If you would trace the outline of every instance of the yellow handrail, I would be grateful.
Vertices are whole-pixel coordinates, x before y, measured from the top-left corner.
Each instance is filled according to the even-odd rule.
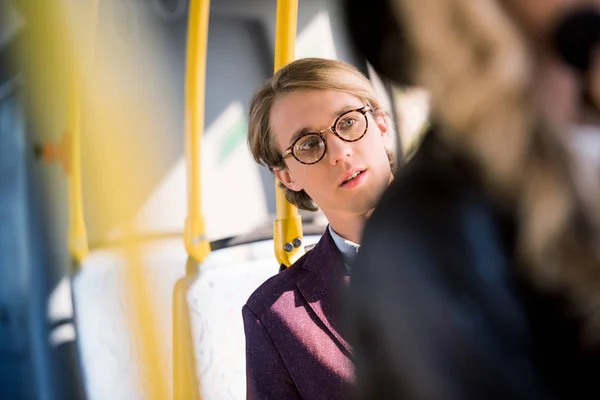
[[[205,90],[208,25],[210,5],[210,0],[192,0],[190,4],[188,28],[186,71],[185,104],[185,153],[187,165],[188,213],[185,224],[184,239],[186,250],[189,256],[201,264],[210,252],[210,245],[205,235],[205,223],[202,213],[201,184],[201,143],[204,125]]]
[[[79,74],[74,73],[69,95],[68,120],[68,127],[65,133],[68,152],[68,179],[69,213],[68,246],[75,265],[80,265],[89,252],[87,237],[87,233],[84,219],[81,170],[81,84]]]
[[[301,217],[296,207],[288,202],[276,179],[276,208],[277,216],[274,225],[274,244],[276,259],[282,265],[289,266],[304,254],[302,223]],[[298,4],[298,0],[277,0],[274,68],[275,72],[295,58],[295,42]]]
[[[82,78],[79,64],[82,60],[73,54],[69,60],[71,64],[71,79],[68,86],[67,126],[59,143],[43,143],[41,150],[42,161],[60,163],[67,178],[68,198],[68,231],[67,235],[68,241],[67,245],[74,267],[78,268],[83,260],[89,254],[89,249],[83,209],[83,202],[81,176],[81,104]],[[97,17],[98,4],[95,0],[92,7],[89,48],[93,48],[93,41]]]
[[[44,63],[47,59],[58,60],[58,65],[52,64],[50,70],[57,68],[68,71],[71,81],[65,83],[58,77],[62,100],[63,86],[67,95],[67,127],[59,144],[43,143],[42,156],[45,161],[59,161],[68,179],[68,209],[69,215],[68,246],[75,265],[80,265],[89,251],[83,212],[81,161],[81,118],[82,93],[96,80],[106,78],[104,70],[92,68],[96,32],[104,32],[98,28],[98,0],[93,0],[90,24],[79,25],[76,19],[78,12],[69,12],[56,0],[50,0],[33,4],[23,2],[23,10],[31,27],[32,48],[26,56],[32,69],[31,90],[36,116],[42,126],[54,121],[56,110],[45,106],[44,100],[48,78]],[[128,245],[123,248],[128,267],[124,269],[128,300],[131,306],[127,321],[136,338],[134,345],[140,364],[144,365],[144,380],[142,384],[145,396],[149,400],[161,400],[169,397],[168,384],[162,371],[165,359],[162,355],[157,326],[153,313],[151,297],[146,280],[139,248],[134,245]],[[106,92],[100,94],[94,93],[94,98],[99,101],[103,109],[110,109],[111,105],[107,101],[117,88],[109,84],[96,88]],[[68,30],[70,26],[85,26],[85,39],[81,42],[69,40]],[[117,117],[100,120],[98,131],[111,131],[118,127]],[[123,182],[123,176],[117,176],[115,180],[122,184],[132,182]],[[127,226],[126,233],[132,230]],[[100,73],[98,77],[92,73]]]
[[[186,269],[186,276],[178,280],[174,287],[173,298],[173,389],[174,399],[201,400],[200,390],[200,386],[196,372],[196,360],[194,356],[194,347],[191,322],[189,316],[189,307],[187,299],[187,295],[191,286],[196,279],[198,268],[198,264],[193,259],[188,258]]]
[[[137,340],[136,352],[141,365],[146,365],[147,376],[142,384],[145,397],[151,400],[165,398],[168,394],[168,386],[161,368],[164,358],[159,346],[158,325],[152,307],[151,295],[146,278],[139,248],[134,244],[124,248],[128,266],[125,270],[126,284],[129,290],[129,295],[135,310],[129,323],[133,333]],[[83,213],[82,182],[81,171],[81,115],[82,93],[82,69],[88,69],[81,65],[73,75],[73,80],[70,94],[69,115],[69,129],[71,133],[69,162],[71,171],[69,176],[70,212],[71,219],[69,239],[71,252],[75,260],[80,261],[89,251]],[[89,41],[89,64],[88,68],[92,69],[100,0],[93,0]],[[79,59],[81,64],[87,61]],[[126,231],[130,230],[129,226]]]
[[[79,266],[89,252],[89,247],[83,209],[82,179],[81,172],[81,120],[82,86],[81,68],[76,68],[73,74],[69,95],[68,120],[68,128],[66,134],[66,141],[69,155],[68,160],[69,169],[68,178],[69,206],[69,231],[68,236],[69,248],[74,264]],[[91,8],[88,43],[90,51],[88,60],[82,60],[81,62],[89,61],[91,66],[94,59],[94,52],[99,10],[99,0],[93,0]]]
[[[185,277],[179,279],[174,288],[173,297],[173,369],[174,399],[184,399],[197,400],[201,399],[196,368],[187,294],[199,271],[199,266],[210,253],[210,244],[205,234],[205,221],[202,213],[201,190],[201,144],[204,127],[206,68],[210,0],[192,0],[190,3],[188,24],[185,97],[185,154],[187,165],[188,210],[184,232],[184,242],[188,257]]]

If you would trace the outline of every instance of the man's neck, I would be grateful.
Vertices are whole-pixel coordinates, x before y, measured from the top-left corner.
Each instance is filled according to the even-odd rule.
[[[328,213],[324,211],[325,215],[329,222],[331,227],[339,236],[356,244],[360,245],[362,238],[363,229],[365,224],[375,209],[372,209],[367,212],[362,214],[334,213]],[[390,172],[388,185],[393,181],[394,175]]]
[[[372,210],[367,213],[363,214],[326,215],[332,229],[343,238],[356,244],[360,244],[362,237],[362,232],[365,224],[372,212]]]

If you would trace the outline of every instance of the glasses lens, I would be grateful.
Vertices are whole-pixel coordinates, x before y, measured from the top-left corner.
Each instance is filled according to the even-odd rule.
[[[293,151],[296,158],[302,162],[308,164],[315,163],[320,160],[323,155],[325,151],[325,144],[322,139],[320,135],[314,134],[310,134],[305,136],[298,140],[294,146]]]
[[[358,111],[351,111],[341,116],[337,121],[335,127],[336,133],[345,140],[352,141],[356,140],[362,137],[366,131],[367,127],[367,120],[365,115]]]

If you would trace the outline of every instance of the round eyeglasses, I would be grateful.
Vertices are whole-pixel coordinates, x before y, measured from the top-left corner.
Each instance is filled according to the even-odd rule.
[[[284,159],[291,154],[299,162],[305,164],[314,164],[319,162],[326,154],[327,148],[324,132],[331,130],[337,137],[346,142],[354,142],[360,140],[366,133],[368,129],[368,119],[366,113],[372,109],[368,105],[360,108],[347,111],[343,113],[334,121],[333,125],[319,132],[312,132],[306,133],[295,139],[291,146],[284,152],[283,157]]]

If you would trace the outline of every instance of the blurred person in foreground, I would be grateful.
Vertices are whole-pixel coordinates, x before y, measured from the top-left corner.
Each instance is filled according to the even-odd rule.
[[[357,399],[551,399],[600,398],[600,229],[600,2],[581,0],[378,0],[369,3],[345,0],[349,26],[355,44],[379,72],[397,82],[427,89],[431,97],[431,124],[418,152],[395,178],[364,228],[361,250],[352,266],[353,275],[349,290],[349,338],[356,356]]]

